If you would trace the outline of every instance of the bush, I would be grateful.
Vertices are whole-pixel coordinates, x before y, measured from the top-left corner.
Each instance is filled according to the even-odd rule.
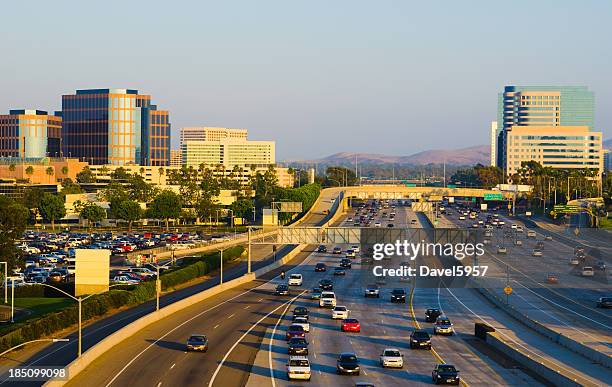
[[[0,351],[31,340],[49,336],[56,332],[72,326],[78,322],[78,304],[76,303],[57,312],[53,312],[37,318],[13,325],[14,329],[0,337]],[[119,289],[112,289],[107,292],[93,296],[82,303],[83,321],[103,315],[113,309],[140,304],[156,297],[155,281],[151,281]],[[202,255],[194,262],[161,275],[162,289],[168,289],[202,276],[219,267],[219,252]],[[39,286],[27,286],[14,289],[20,293],[19,297],[50,297],[45,290],[50,288]],[[224,251],[224,262],[234,260],[243,254],[246,249],[242,246],[235,246]],[[70,284],[58,284],[65,290],[70,289]],[[72,294],[75,286],[72,284]],[[53,294],[59,293],[54,290]]]

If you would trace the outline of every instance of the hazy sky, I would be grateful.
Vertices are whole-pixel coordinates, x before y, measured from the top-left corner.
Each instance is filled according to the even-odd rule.
[[[454,148],[488,143],[490,121],[496,118],[497,94],[505,84],[547,84],[588,85],[596,94],[596,124],[609,136],[612,123],[612,1],[454,1],[341,1],[337,0],[221,1],[55,1],[10,1],[2,4],[0,75],[0,113],[13,108],[29,107],[52,111],[61,108],[61,95],[79,88],[134,88],[151,95],[160,108],[170,110],[175,145],[179,127],[200,125],[248,128],[250,139],[277,140],[277,160],[321,157],[341,150],[405,155],[432,148]]]

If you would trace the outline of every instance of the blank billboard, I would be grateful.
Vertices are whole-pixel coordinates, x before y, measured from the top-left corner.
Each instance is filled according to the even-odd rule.
[[[75,296],[91,294],[107,291],[109,287],[110,250],[98,249],[75,249]]]

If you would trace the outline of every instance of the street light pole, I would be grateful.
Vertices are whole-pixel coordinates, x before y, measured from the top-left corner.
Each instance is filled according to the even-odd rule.
[[[249,225],[247,236],[248,234],[248,239],[247,266],[247,274],[250,274],[251,272],[251,228]]]
[[[78,301],[79,318],[78,321],[78,357],[81,357],[82,351],[82,298],[80,297],[79,296]]]
[[[14,279],[11,279],[12,286],[11,289],[11,323],[15,322],[14,321],[14,287],[15,289]]]
[[[0,263],[4,265],[4,303],[7,303],[8,301],[8,291],[7,287],[8,283],[8,263],[5,261],[0,262]]]

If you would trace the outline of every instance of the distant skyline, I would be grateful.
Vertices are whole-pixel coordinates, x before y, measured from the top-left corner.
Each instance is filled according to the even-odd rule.
[[[612,121],[612,57],[607,36],[612,36],[612,3],[599,1],[515,1],[511,5],[488,1],[453,2],[383,1],[261,1],[257,2],[159,1],[122,2],[113,0],[99,3],[68,1],[11,2],[3,5],[5,20],[0,25],[4,54],[0,66],[0,115],[11,109],[31,108],[52,111],[61,109],[61,95],[88,88],[131,88],[150,95],[164,109],[169,110],[173,133],[173,148],[177,146],[181,126],[212,126],[248,128],[250,140],[276,140],[277,159],[313,159],[344,151],[396,155],[407,155],[430,149],[455,149],[488,143],[490,123],[497,117],[497,95],[505,85],[585,85],[595,93],[596,113],[595,130],[604,132],[604,138],[610,138]]]

